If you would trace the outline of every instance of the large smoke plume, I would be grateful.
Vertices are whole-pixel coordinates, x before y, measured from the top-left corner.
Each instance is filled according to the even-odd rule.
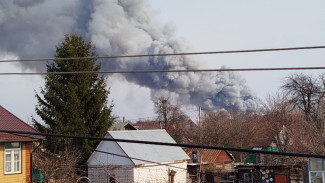
[[[150,9],[147,1],[143,0],[68,0],[64,1],[50,0],[15,0],[11,1],[0,1],[0,53],[14,54],[22,58],[53,57],[56,44],[62,40],[64,34],[71,33],[77,33],[92,41],[99,55],[158,54],[169,53],[188,52],[189,48],[187,44],[173,36],[174,30],[172,26],[159,24]],[[152,97],[156,97],[159,93],[164,92],[173,93],[181,103],[196,105],[211,109],[226,109],[246,111],[255,111],[258,107],[258,101],[247,87],[243,79],[231,72],[219,72],[215,73],[155,73],[122,75],[129,81],[150,88],[152,92]],[[171,56],[167,57],[147,57],[127,59],[117,59],[107,62],[102,62],[102,70],[123,70],[184,69],[198,69],[202,68],[198,61],[192,59],[188,56]],[[33,68],[37,70],[45,70],[44,63],[23,63],[22,68]]]

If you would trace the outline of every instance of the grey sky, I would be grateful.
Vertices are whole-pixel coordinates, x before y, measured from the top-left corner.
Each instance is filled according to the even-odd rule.
[[[235,1],[223,0],[219,1],[209,0],[199,2],[194,0],[181,0],[175,1],[171,0],[159,1],[151,0],[152,8],[158,11],[160,18],[164,21],[170,22],[176,26],[178,36],[184,37],[195,51],[209,51],[270,48],[306,46],[325,45],[325,1],[319,0],[306,1],[302,0],[293,0],[283,1],[279,0],[265,1],[256,0],[246,1]],[[200,56],[206,64],[208,68],[217,68],[222,65],[226,65],[233,68],[264,67],[290,67],[313,66],[324,66],[325,61],[325,49],[317,50],[293,51],[266,53],[252,53],[205,56]],[[248,84],[260,98],[265,98],[268,93],[273,93],[277,91],[284,77],[288,76],[292,72],[286,71],[270,71],[265,72],[241,72],[240,74],[245,77]],[[320,71],[307,71],[307,73],[311,73],[316,75]]]

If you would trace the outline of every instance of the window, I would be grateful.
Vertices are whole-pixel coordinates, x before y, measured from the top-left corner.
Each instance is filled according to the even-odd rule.
[[[314,183],[323,183],[325,182],[324,177],[325,170],[324,165],[324,159],[313,158],[309,158],[309,182]]]
[[[11,142],[9,143],[4,143],[4,173],[6,174],[21,173],[21,144],[18,142]]]

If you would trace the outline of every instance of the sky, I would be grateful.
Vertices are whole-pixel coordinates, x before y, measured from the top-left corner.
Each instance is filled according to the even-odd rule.
[[[325,46],[325,1],[319,0],[289,0],[285,1],[277,0],[270,1],[262,0],[239,1],[235,0],[206,0],[202,1],[190,0],[154,0],[144,1],[138,0],[128,3],[119,2],[131,18],[123,19],[118,16],[120,12],[119,6],[110,6],[115,0],[97,1],[93,5],[78,4],[78,1],[70,0],[65,4],[53,6],[51,0],[38,1],[17,1],[21,4],[0,3],[0,8],[8,11],[0,11],[0,59],[37,58],[51,57],[56,44],[62,39],[63,35],[72,31],[80,33],[91,40],[99,50],[101,55],[120,54],[120,50],[116,51],[114,45],[108,45],[103,40],[108,37],[118,37],[110,42],[119,41],[117,45],[123,48],[128,48],[128,53],[136,54],[149,44],[155,49],[163,50],[166,46],[171,44],[176,51],[214,51],[316,46]],[[190,65],[193,59],[200,68],[215,69],[222,67],[237,68],[283,67],[311,67],[324,66],[325,49],[314,50],[229,54],[191,56],[183,62]],[[110,89],[108,100],[114,104],[113,114],[118,117],[133,121],[155,117],[152,99],[163,90],[157,86],[143,82],[144,78],[133,76],[124,77],[117,75],[110,75],[107,79],[107,84]],[[34,111],[36,103],[35,92],[40,92],[40,88],[45,84],[42,76],[11,76],[0,76],[0,104],[26,122],[31,123],[31,115],[38,118]],[[249,96],[254,95],[264,102],[269,94],[274,95],[283,83],[285,78],[294,72],[290,71],[256,71],[254,72],[237,72],[235,76],[229,76],[228,86],[244,87],[241,92],[250,92]],[[42,65],[33,66],[8,63],[0,63],[0,72],[31,72],[37,70],[42,70]],[[134,28],[126,29],[112,29],[121,25],[127,27],[130,22],[149,33],[151,37],[159,37],[159,44],[153,41],[147,41],[148,37]],[[182,107],[188,113],[194,116],[198,113],[196,105]],[[196,101],[195,99],[177,96],[175,102],[181,104]],[[46,9],[58,16],[43,20],[36,15],[47,13]],[[171,93],[182,95],[185,89],[189,89],[191,84],[179,90],[174,88],[170,89]],[[303,73],[316,75],[325,72],[312,70]],[[199,82],[207,83],[208,75],[202,75]],[[42,11],[27,12],[29,9],[41,7]],[[126,68],[142,68],[142,66],[132,65]],[[55,29],[55,24],[62,25],[63,29]],[[33,23],[35,17],[39,18],[41,23]],[[74,7],[73,11],[68,12],[67,7]],[[39,47],[50,47],[47,49],[35,49]],[[207,104],[207,100],[196,102]],[[165,43],[163,39],[173,40]],[[126,65],[120,65],[116,68],[122,68]],[[81,14],[84,10],[91,12]],[[181,74],[180,78],[188,79]],[[153,43],[159,46],[153,47]],[[167,58],[164,62],[170,62]],[[186,97],[190,93],[185,92]],[[196,96],[201,94],[197,91]],[[30,38],[19,38],[23,36]]]

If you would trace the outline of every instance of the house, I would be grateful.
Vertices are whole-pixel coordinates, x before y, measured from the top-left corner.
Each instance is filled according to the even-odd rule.
[[[222,150],[208,149],[196,148],[183,148],[183,149],[191,159],[188,162],[188,170],[190,178],[194,181],[199,181],[199,178],[201,181],[214,182],[227,182],[229,179],[231,183],[235,177],[234,170],[234,159],[231,154],[226,151]]]
[[[133,126],[140,130],[144,130],[159,129],[166,129],[165,124],[164,122],[160,121],[155,121],[147,120],[145,121],[137,121]],[[191,118],[187,116],[183,115],[177,122],[177,123],[181,124],[182,128],[184,128],[187,130],[192,131],[198,128],[198,127],[195,121]]]
[[[161,129],[165,129],[165,124],[163,122],[155,121],[138,121],[137,123],[133,124],[137,129],[142,130],[146,130]]]
[[[101,141],[95,151],[90,157],[87,162],[88,166],[88,177],[91,179],[92,183],[113,182],[133,183],[152,182],[164,182],[185,183],[187,179],[187,159],[190,159],[185,152],[179,147],[156,145],[134,143],[130,143],[111,141]],[[104,138],[120,139],[124,139],[159,142],[176,143],[165,130],[132,130],[130,131],[108,131]]]
[[[19,182],[31,182],[32,178],[32,165],[31,156],[33,145],[32,147],[33,142],[43,137],[31,135],[17,135],[5,133],[0,133],[0,182],[8,182],[12,183]],[[5,130],[21,131],[32,132],[38,132],[38,131],[21,120],[13,114],[4,108],[0,104],[0,129]]]
[[[137,130],[137,129],[132,123],[128,122],[122,122],[118,123],[113,123],[111,127],[110,126],[109,131],[124,130]]]
[[[165,129],[172,138],[178,143],[192,143],[196,141],[199,128],[198,127],[194,121],[189,117],[185,115],[183,115],[168,124],[163,123],[165,122],[159,121],[138,121],[137,123],[133,124],[138,130],[144,130],[161,129]]]

